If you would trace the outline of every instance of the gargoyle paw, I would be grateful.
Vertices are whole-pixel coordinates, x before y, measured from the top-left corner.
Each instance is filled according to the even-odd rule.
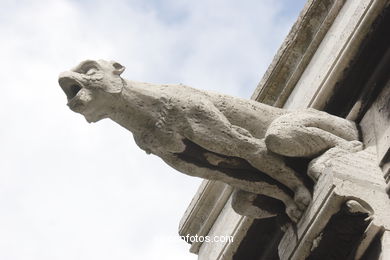
[[[302,186],[303,187],[299,187],[295,192],[294,200],[300,210],[305,210],[310,203],[311,201],[311,195],[309,191],[306,187]]]
[[[323,154],[309,162],[307,174],[314,182],[317,182],[326,167],[329,166],[331,159],[336,158],[349,153],[352,150],[347,150],[340,147],[335,147],[330,149]],[[357,141],[352,141],[347,143],[353,143],[349,145],[356,147],[354,148],[358,149],[360,147],[362,147],[361,142]]]
[[[357,140],[353,140],[353,141],[346,142],[346,143],[340,146],[340,148],[341,148],[352,153],[354,153],[363,150],[363,143]]]
[[[286,207],[286,213],[289,217],[294,223],[297,223],[301,217],[303,213],[295,204],[292,204]]]

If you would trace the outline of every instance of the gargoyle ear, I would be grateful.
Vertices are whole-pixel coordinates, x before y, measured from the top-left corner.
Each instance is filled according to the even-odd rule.
[[[114,67],[114,69],[113,73],[116,75],[121,75],[125,69],[126,68],[119,63],[114,61],[113,61],[111,62],[113,67]]]

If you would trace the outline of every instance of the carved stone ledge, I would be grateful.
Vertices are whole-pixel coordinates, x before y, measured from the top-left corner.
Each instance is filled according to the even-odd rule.
[[[309,259],[315,248],[321,246],[321,238],[330,222],[340,211],[347,201],[358,202],[367,212],[367,216],[370,215],[370,219],[364,232],[361,237],[356,238],[358,242],[351,249],[350,254],[354,254],[353,259],[358,259],[362,256],[369,245],[378,232],[390,229],[390,205],[388,197],[385,191],[385,182],[383,178],[381,169],[377,166],[376,155],[369,151],[365,150],[360,152],[352,154],[348,154],[332,160],[329,166],[325,169],[316,186],[313,197],[313,201],[296,227],[290,226],[279,244],[279,253],[280,259]],[[328,250],[333,250],[331,246]],[[343,225],[346,224],[344,220]]]
[[[221,182],[204,180],[198,190],[195,197],[193,198],[182,219],[179,225],[179,235],[184,236],[188,235],[193,236],[197,235],[200,236],[206,236],[209,232],[220,213],[224,207],[232,192],[232,187]],[[194,253],[198,253],[199,249],[203,243],[201,242],[193,242],[190,248],[190,252]]]

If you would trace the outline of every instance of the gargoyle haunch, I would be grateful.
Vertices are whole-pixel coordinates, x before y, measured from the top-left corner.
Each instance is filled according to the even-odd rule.
[[[298,173],[286,165],[285,157],[300,157],[313,158],[334,147],[352,152],[359,150],[363,147],[358,140],[358,130],[353,122],[312,109],[291,111],[277,108],[253,101],[195,89],[184,85],[151,84],[126,80],[120,77],[125,68],[116,62],[86,60],[75,68],[60,75],[59,84],[67,96],[70,109],[83,115],[88,122],[95,122],[105,118],[109,118],[131,131],[138,146],[146,152],[159,156],[169,165],[183,173],[211,180],[217,180],[232,185],[235,189],[232,205],[236,213],[257,218],[269,217],[280,213],[280,200],[285,206],[285,211],[292,221],[297,222],[311,200],[311,195],[302,178],[302,173]],[[310,177],[315,180],[319,177],[319,171],[309,170]]]

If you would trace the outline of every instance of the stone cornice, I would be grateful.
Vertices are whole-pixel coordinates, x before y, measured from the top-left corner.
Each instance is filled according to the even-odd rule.
[[[279,107],[282,107],[299,79],[317,48],[345,2],[345,0],[329,0],[323,1],[313,0],[309,0],[302,11],[300,16],[292,28],[276,54],[272,62],[253,94],[251,98],[260,102]]]
[[[179,235],[182,236],[191,235],[206,236],[224,207],[232,192],[232,187],[221,182],[204,180],[198,189],[198,190],[187,209],[179,224]],[[197,253],[202,243],[200,242],[195,242],[191,244],[190,252]]]

